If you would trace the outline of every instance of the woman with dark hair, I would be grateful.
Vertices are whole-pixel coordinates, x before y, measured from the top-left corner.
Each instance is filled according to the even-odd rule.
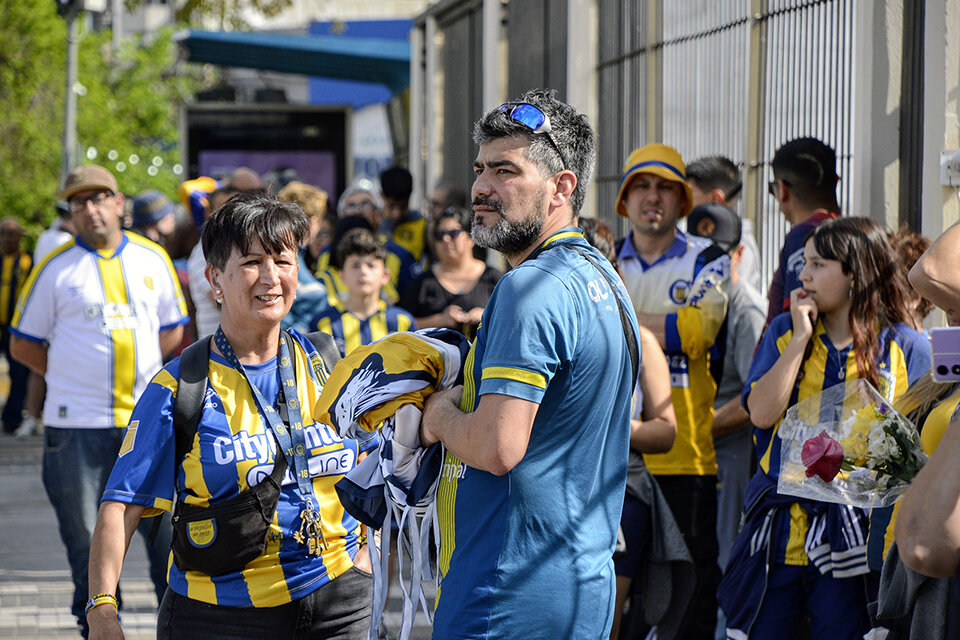
[[[126,548],[139,520],[173,508],[175,532],[167,589],[158,614],[158,638],[366,638],[369,623],[372,580],[369,564],[359,524],[342,508],[332,485],[353,467],[367,444],[342,439],[332,428],[315,420],[313,411],[329,372],[312,341],[296,331],[282,332],[280,324],[293,302],[297,286],[299,247],[308,235],[308,220],[298,205],[260,196],[238,195],[208,217],[201,232],[207,280],[221,309],[220,324],[198,367],[208,378],[194,417],[197,431],[188,439],[181,438],[183,421],[175,422],[176,396],[196,377],[184,359],[174,359],[155,376],[138,401],[103,498],[91,548],[89,620],[92,638],[123,637],[116,614],[116,589]],[[245,499],[252,497],[259,506],[247,517]],[[260,518],[263,524],[254,535],[247,528]],[[231,511],[243,516],[230,526]]]
[[[929,370],[930,358],[927,342],[913,329],[906,298],[906,283],[882,228],[869,218],[841,218],[818,225],[806,238],[800,288],[792,290],[790,311],[775,318],[759,344],[742,396],[755,430],[758,471],[746,487],[744,524],[734,544],[719,593],[730,637],[772,638],[798,626],[805,609],[810,614],[811,638],[860,639],[870,626],[864,577],[868,574],[868,515],[864,510],[845,505],[799,499],[777,493],[781,445],[778,429],[786,408],[853,377],[866,379],[890,402]]]
[[[401,298],[399,305],[414,315],[418,328],[439,327],[456,329],[472,339],[494,287],[502,274],[496,269],[473,257],[474,243],[470,236],[472,217],[471,211],[449,208],[439,214],[433,224],[430,241],[436,260],[432,268],[417,277]]]

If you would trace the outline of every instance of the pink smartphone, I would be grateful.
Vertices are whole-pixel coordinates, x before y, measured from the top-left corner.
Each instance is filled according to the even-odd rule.
[[[938,382],[955,382],[960,381],[960,327],[943,327],[930,329],[932,364],[932,377]]]

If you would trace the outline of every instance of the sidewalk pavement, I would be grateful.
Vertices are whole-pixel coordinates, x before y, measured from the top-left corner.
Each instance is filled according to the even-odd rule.
[[[69,611],[73,588],[65,550],[60,540],[55,516],[42,486],[41,475],[42,435],[19,439],[9,435],[0,435],[0,538],[5,544],[0,547],[0,640],[80,638],[75,621]],[[126,558],[121,581],[124,603],[121,617],[127,640],[146,640],[155,638],[156,604],[142,537],[135,534]],[[401,591],[395,580],[391,586],[385,620],[389,630],[395,634],[400,627]],[[430,636],[430,628],[421,611],[415,621],[411,640],[427,640]]]

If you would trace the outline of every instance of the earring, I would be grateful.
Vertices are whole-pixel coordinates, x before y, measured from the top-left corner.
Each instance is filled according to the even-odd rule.
[[[217,288],[215,292],[215,302],[221,306],[223,302],[222,291],[221,289]]]

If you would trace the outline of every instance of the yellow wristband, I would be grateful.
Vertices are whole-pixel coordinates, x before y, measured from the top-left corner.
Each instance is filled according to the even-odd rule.
[[[118,608],[118,602],[116,598],[113,594],[101,593],[90,599],[87,603],[84,611],[85,615],[94,608],[104,604],[111,604]]]

